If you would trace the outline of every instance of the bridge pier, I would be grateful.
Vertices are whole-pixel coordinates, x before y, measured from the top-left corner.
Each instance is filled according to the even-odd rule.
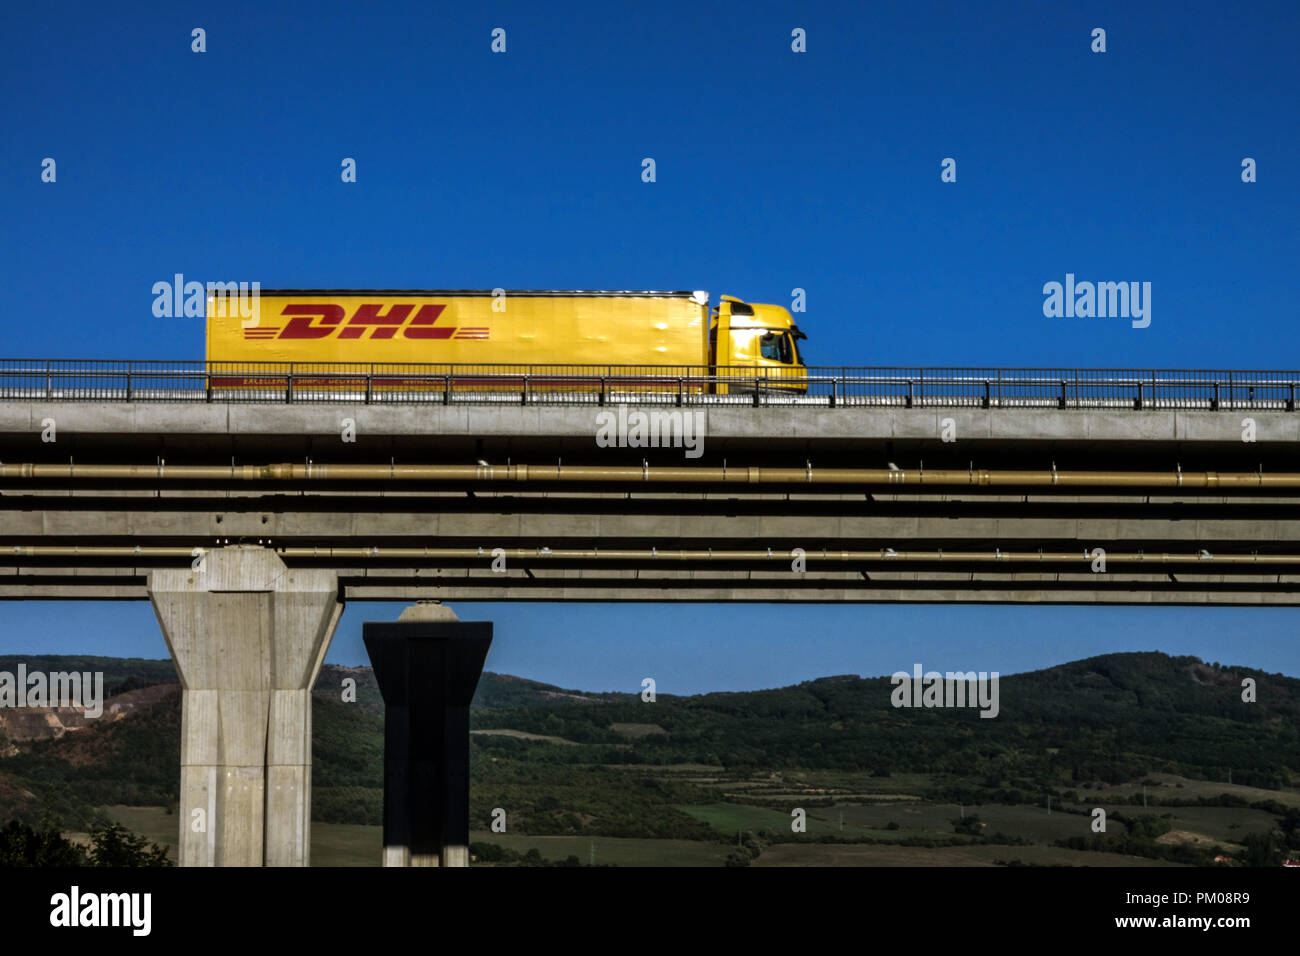
[[[430,603],[406,609],[397,622],[365,622],[362,634],[385,706],[384,866],[469,866],[469,708],[492,640],[492,622],[460,622],[449,608]]]
[[[148,593],[183,683],[179,865],[186,866],[307,866],[310,858],[311,690],[342,611],[335,573],[323,570],[289,570],[273,551],[256,546],[232,546],[208,551],[198,570],[157,569],[149,572]]]

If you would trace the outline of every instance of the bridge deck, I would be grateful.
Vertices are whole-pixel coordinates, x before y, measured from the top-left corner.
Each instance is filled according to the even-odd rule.
[[[275,549],[288,566],[333,570],[346,599],[931,602],[1300,604],[1300,485],[1143,487],[1123,478],[1140,469],[1169,478],[1190,473],[1300,474],[1300,415],[1294,414],[1293,373],[1010,372],[991,370],[844,370],[811,379],[811,395],[710,395],[681,391],[621,393],[609,374],[593,391],[562,394],[522,386],[522,375],[498,371],[515,391],[383,391],[372,376],[369,390],[304,388],[304,374],[340,375],[340,369],[277,369],[286,387],[234,395],[206,391],[202,362],[148,370],[126,364],[49,363],[0,365],[0,598],[144,599],[150,569],[185,567],[211,549],[241,542]],[[613,410],[697,414],[698,455],[680,445],[600,447],[600,419]],[[1023,470],[1046,476],[1069,470],[1112,476],[1092,488],[902,487],[891,480],[899,473]],[[852,485],[649,482],[664,467],[747,473],[748,469],[871,470],[881,476]],[[473,465],[529,465],[534,476],[576,466],[611,467],[609,481],[501,480],[500,476],[394,482],[382,466]],[[281,464],[375,466],[367,479],[285,480]],[[95,464],[145,467],[133,480],[78,469]],[[1092,570],[1094,548],[1115,556],[1102,572]],[[218,468],[201,481],[183,473],[194,465]],[[791,569],[795,548],[807,555],[804,570]],[[507,560],[494,571],[492,554],[499,547]]]

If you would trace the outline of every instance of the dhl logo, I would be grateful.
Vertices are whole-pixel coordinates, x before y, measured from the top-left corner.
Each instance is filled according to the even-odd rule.
[[[418,340],[457,339],[488,339],[488,327],[458,327],[435,324],[447,306],[428,304],[420,306],[417,312],[414,304],[392,304],[385,313],[382,304],[362,304],[345,323],[346,310],[341,304],[289,303],[280,314],[290,320],[281,327],[256,326],[242,330],[246,339],[310,340],[334,337],[340,339],[392,339],[396,337]]]

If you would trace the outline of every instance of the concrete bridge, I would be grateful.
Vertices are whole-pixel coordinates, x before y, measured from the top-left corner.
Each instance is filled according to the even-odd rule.
[[[698,458],[682,447],[599,447],[600,415],[616,416],[615,406],[115,404],[0,402],[0,598],[146,599],[149,571],[188,568],[196,550],[238,543],[269,548],[291,569],[329,571],[344,600],[959,601],[1105,603],[1296,603],[1300,416],[1283,410],[961,408],[840,406],[621,406],[637,413],[697,416]]]
[[[1178,386],[1141,372],[1114,379],[1007,376],[934,375],[905,392],[897,376],[862,390],[847,373],[801,398],[694,394],[684,388],[621,395],[611,375],[587,393],[404,393],[319,391],[295,372],[284,389],[232,397],[144,384],[106,386],[96,402],[64,382],[6,387],[0,367],[0,598],[151,600],[184,682],[183,807],[209,808],[220,826],[182,837],[182,863],[306,864],[310,815],[310,690],[346,600],[502,601],[915,602],[1284,605],[1300,604],[1300,416],[1294,412],[1294,377],[1260,373]]]

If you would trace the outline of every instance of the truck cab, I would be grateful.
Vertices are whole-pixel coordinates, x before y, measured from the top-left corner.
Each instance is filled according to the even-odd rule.
[[[806,393],[806,371],[797,342],[806,338],[784,307],[768,304],[750,304],[731,296],[724,295],[712,311],[710,323],[710,350],[716,378],[715,392],[719,394],[751,394],[755,392]]]

